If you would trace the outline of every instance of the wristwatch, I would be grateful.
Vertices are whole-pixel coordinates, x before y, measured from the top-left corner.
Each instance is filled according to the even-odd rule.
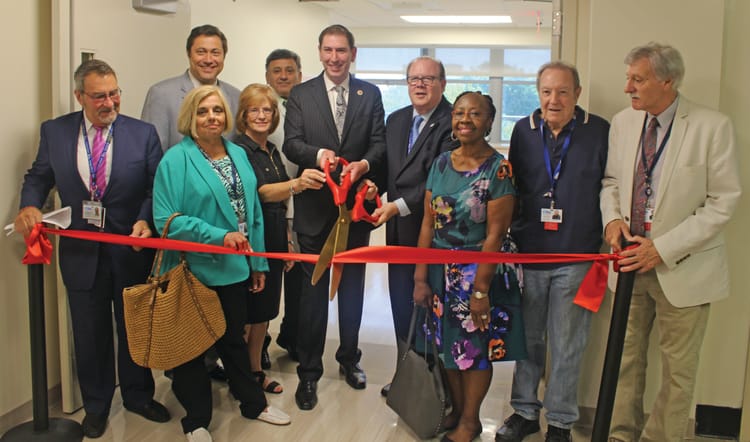
[[[488,297],[488,293],[479,291],[477,290],[478,291],[474,291],[472,295],[475,299],[480,300],[485,298]]]

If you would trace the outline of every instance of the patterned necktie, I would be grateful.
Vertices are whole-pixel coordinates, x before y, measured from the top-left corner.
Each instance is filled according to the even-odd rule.
[[[637,159],[638,164],[634,183],[632,201],[630,230],[632,235],[639,235],[643,236],[645,233],[645,212],[648,201],[648,197],[646,194],[646,174],[647,170],[644,164],[641,155]],[[649,123],[645,134],[643,140],[642,148],[648,165],[652,167],[653,160],[656,152],[658,120],[654,117]]]
[[[409,136],[407,152],[407,156],[411,151],[413,146],[419,134],[419,129],[421,124],[424,120],[423,116],[416,115],[413,119],[411,130]]]
[[[340,141],[342,135],[347,106],[346,101],[344,97],[344,87],[340,85],[335,86],[336,95],[335,118],[335,122],[339,139]]]
[[[105,140],[103,134],[103,127],[96,127],[96,133],[93,142],[91,156],[92,165],[95,169],[94,172],[96,176],[96,188],[98,192],[98,197],[101,198],[106,187],[106,155],[100,162],[99,159],[102,156],[105,145]]]

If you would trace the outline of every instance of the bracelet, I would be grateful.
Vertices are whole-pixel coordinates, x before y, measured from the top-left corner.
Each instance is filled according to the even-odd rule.
[[[290,180],[290,187],[289,185],[290,196],[293,196],[299,193],[300,192],[296,192],[293,185],[293,180]]]
[[[479,291],[478,290],[473,293],[473,297],[478,300],[480,300],[486,298],[488,295],[488,293]]]
[[[289,245],[293,245],[296,243],[292,240],[289,240],[288,243]]]

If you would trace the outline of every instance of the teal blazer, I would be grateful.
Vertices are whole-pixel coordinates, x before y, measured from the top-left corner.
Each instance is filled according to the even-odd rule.
[[[238,231],[238,219],[230,204],[230,198],[215,171],[203,155],[191,137],[185,137],[181,142],[167,150],[157,169],[153,189],[153,215],[156,228],[161,233],[168,218],[175,212],[183,213],[174,219],[169,227],[168,238],[223,246],[224,236],[229,232]],[[251,272],[269,270],[266,258],[204,253],[187,253],[186,257],[191,270],[200,281],[208,286],[222,286],[247,280]],[[265,252],[263,218],[257,190],[257,180],[243,148],[223,138],[225,147],[237,170],[245,193],[249,242],[254,251]],[[162,268],[165,272],[178,264],[179,252],[166,251]]]

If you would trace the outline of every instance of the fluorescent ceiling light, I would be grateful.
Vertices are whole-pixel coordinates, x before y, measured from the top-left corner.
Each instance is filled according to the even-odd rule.
[[[401,19],[411,23],[422,23],[445,24],[508,24],[512,23],[511,17],[507,15],[503,15],[499,16],[400,16]]]

